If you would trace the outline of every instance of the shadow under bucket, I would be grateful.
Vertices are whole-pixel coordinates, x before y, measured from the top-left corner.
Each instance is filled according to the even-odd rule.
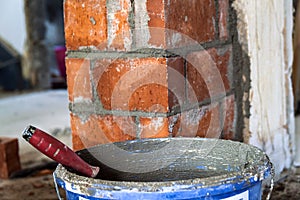
[[[112,199],[144,200],[187,199],[193,200],[206,199],[222,199],[231,200],[235,199],[250,200],[257,200],[261,199],[262,193],[262,180],[268,177],[271,173],[272,169],[272,165],[265,153],[255,147],[242,143],[225,140],[196,138],[168,138],[164,139],[147,139],[122,142],[100,145],[77,152],[79,156],[92,165],[96,165],[100,166],[99,178],[88,178],[77,174],[66,168],[61,165],[58,166],[53,175],[59,197],[60,197],[59,188],[63,189],[67,199],[81,200]]]

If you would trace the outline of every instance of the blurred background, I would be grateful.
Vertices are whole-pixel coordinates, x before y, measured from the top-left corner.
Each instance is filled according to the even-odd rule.
[[[62,88],[66,88],[65,79],[65,68],[64,63],[65,47],[63,19],[63,0],[25,1],[14,0],[1,3],[0,11],[1,15],[0,27],[0,90],[3,92],[30,89],[39,89]]]
[[[54,188],[51,174],[53,167],[48,159],[35,150],[21,138],[21,133],[25,126],[31,124],[41,127],[46,131],[54,135],[65,143],[71,146],[70,122],[69,117],[67,87],[66,83],[65,52],[66,52],[64,34],[63,4],[63,0],[11,0],[1,2],[0,11],[0,126],[0,137],[5,137],[18,138],[20,159],[21,163],[23,169],[29,169],[29,171],[21,171],[20,176],[26,176],[30,174],[47,170],[43,173],[50,175],[41,177],[37,176],[24,180],[21,179],[17,180],[0,181],[0,196],[9,195],[4,192],[6,191],[12,195],[16,195],[13,191],[26,189],[26,199],[57,199]],[[296,132],[300,127],[300,15],[300,4],[297,0],[293,0],[294,10],[294,35],[293,39],[294,49],[294,57],[292,78],[293,84],[295,116],[296,116]],[[19,197],[11,196],[7,199],[13,199]],[[293,186],[297,189],[300,184]],[[42,196],[46,198],[37,198]],[[25,194],[20,193],[21,196]]]
[[[0,8],[0,49],[0,122],[2,126],[0,128],[0,136],[20,137],[20,133],[26,124],[31,123],[45,127],[47,132],[50,129],[65,129],[69,127],[68,97],[67,98],[66,83],[65,52],[66,52],[64,34],[63,0],[13,0],[6,2],[2,2]],[[21,139],[19,142],[22,148],[24,143]]]
[[[1,199],[58,199],[53,184],[52,173],[57,164],[46,157],[37,151],[21,137],[23,131],[27,125],[31,124],[42,128],[46,131],[54,135],[68,145],[71,146],[70,122],[69,118],[68,101],[68,96],[66,88],[65,50],[63,7],[63,0],[12,0],[10,1],[2,1],[0,8],[0,127],[0,152],[4,151],[2,147],[6,148],[10,145],[11,147],[16,137],[19,151],[15,158],[7,158],[15,163],[7,168],[5,168],[0,158],[0,193]],[[3,170],[11,171],[9,168],[16,170],[18,174],[5,174]],[[6,179],[7,175],[11,176],[20,177],[17,179]]]

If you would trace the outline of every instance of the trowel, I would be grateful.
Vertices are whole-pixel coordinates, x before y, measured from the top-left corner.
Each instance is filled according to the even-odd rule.
[[[22,137],[38,150],[45,155],[59,163],[76,171],[88,177],[92,177],[92,178],[96,177],[99,172],[100,168],[99,167],[90,165],[81,158],[73,151],[69,147],[58,140],[49,134],[33,126],[29,125],[23,132]]]

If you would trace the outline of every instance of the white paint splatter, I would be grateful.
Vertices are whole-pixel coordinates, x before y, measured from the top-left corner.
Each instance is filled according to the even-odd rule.
[[[79,97],[74,97],[74,103],[92,103],[92,100],[88,98],[84,98],[83,96],[77,96]]]
[[[162,117],[156,117],[158,118],[153,118],[151,121],[151,125],[153,126],[155,131],[157,131],[164,125],[163,121],[164,122]]]
[[[146,3],[147,3],[147,0],[138,0],[140,1],[135,1],[135,10],[139,12],[136,12],[135,15],[135,28],[136,40],[136,44],[138,48],[144,48],[149,46],[148,43],[150,39],[150,33],[148,25],[150,18],[148,14]]]
[[[170,40],[171,45],[170,43],[169,46],[174,47],[178,46],[178,45],[182,39],[182,34],[180,33],[174,32],[173,34],[172,32],[171,42]]]

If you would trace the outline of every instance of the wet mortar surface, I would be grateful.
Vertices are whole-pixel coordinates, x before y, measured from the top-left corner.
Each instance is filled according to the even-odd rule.
[[[98,194],[117,196],[120,190],[125,192],[135,191],[140,193],[132,194],[134,198],[141,198],[143,193],[154,192],[157,198],[162,192],[169,193],[173,192],[178,199],[182,198],[179,191],[199,190],[198,195],[205,196],[210,188],[225,184],[239,184],[239,187],[248,187],[263,179],[265,175],[270,174],[270,162],[262,151],[258,149],[245,144],[231,141],[196,138],[173,138],[171,139],[149,139],[137,141],[128,141],[123,143],[102,145],[93,147],[79,153],[90,164],[99,166],[105,176],[95,179],[79,176],[70,172],[61,166],[58,169],[55,173],[59,183],[64,182],[68,185],[72,184],[72,189],[87,196]],[[232,192],[228,190],[223,191],[224,187],[222,187],[217,190],[211,190],[210,194],[213,196],[226,192]],[[159,154],[154,155],[146,155],[150,152]],[[91,159],[93,155],[95,160]]]
[[[43,169],[36,172],[28,176],[22,178],[8,179],[9,180],[0,179],[0,199],[7,200],[57,200],[58,198],[55,190],[52,173],[54,171],[51,169]],[[272,200],[300,200],[300,169],[290,174],[286,177],[279,181],[275,183],[273,191],[271,197]],[[36,159],[37,154],[33,150],[33,152],[23,155],[24,156],[23,160],[26,160],[25,167],[29,167],[33,165],[38,165],[43,164],[49,162],[49,160],[44,160],[42,159],[38,161]],[[262,198],[262,199],[266,199],[267,191],[266,189]]]
[[[51,165],[48,164],[52,162],[48,159],[45,159],[45,157],[40,157],[41,154],[34,149],[32,151],[21,155],[22,167],[24,169],[32,168],[37,170],[32,170],[32,173],[20,178],[8,179],[9,180],[0,179],[0,199],[7,200],[54,200],[58,199],[55,188],[52,174],[54,170],[53,161]],[[300,199],[300,167],[299,170],[296,170],[288,176],[275,183],[274,189],[271,196],[271,199],[278,200],[292,199],[293,200]],[[131,146],[131,151],[136,151],[140,148],[137,146]],[[163,144],[157,144],[155,148],[162,148]],[[267,191],[266,189],[262,199],[266,199]],[[57,133],[55,136],[60,138],[62,137],[61,133]],[[63,136],[69,136],[69,133],[63,133]],[[184,174],[179,178],[184,179],[185,174]],[[132,176],[127,176],[127,178],[132,178]],[[45,166],[43,167],[34,167],[36,166]],[[124,147],[118,146],[122,149]],[[142,179],[142,177],[138,177]]]

